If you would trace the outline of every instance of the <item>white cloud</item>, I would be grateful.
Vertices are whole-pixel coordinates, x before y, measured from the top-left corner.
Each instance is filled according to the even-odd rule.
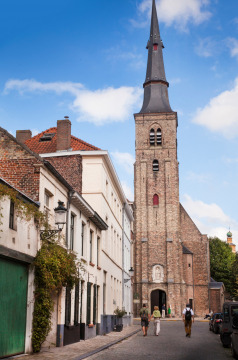
[[[175,85],[181,83],[181,78],[174,78],[169,80],[170,85]]]
[[[121,87],[117,89],[113,88],[102,89],[104,90],[88,91],[86,90],[81,92],[76,98],[73,103],[72,109],[79,114],[78,121],[88,121],[93,123],[97,125],[101,125],[105,123],[118,122],[122,122],[131,116],[134,106],[140,103],[141,97],[143,92],[142,89],[130,87]]]
[[[124,181],[122,181],[121,184],[126,197],[128,200],[133,201],[134,199],[134,193],[132,188]]]
[[[226,240],[226,235],[230,227],[233,234],[233,241],[238,245],[238,223],[233,219],[224,213],[224,212],[218,205],[214,203],[210,204],[204,203],[203,201],[197,200],[192,199],[189,195],[185,194],[182,198],[182,203],[189,215],[202,233],[212,237],[216,236],[223,240]]]
[[[230,219],[217,204],[213,203],[214,204],[207,204],[199,200],[193,200],[190,196],[186,194],[183,198],[183,203],[185,207],[189,214],[193,217],[193,216],[199,219],[205,218],[208,222],[214,221],[218,223],[222,223],[227,222],[229,226]]]
[[[133,174],[134,170],[134,166],[135,158],[129,153],[113,152],[111,153],[116,163],[117,163],[124,168],[125,171],[130,174]]]
[[[223,160],[224,162],[229,164],[238,163],[238,158],[233,158],[223,157]]]
[[[32,134],[33,137],[37,135],[37,133],[38,135],[40,131],[37,129],[33,129],[31,130]]]
[[[238,59],[238,40],[234,38],[228,38],[226,41],[228,48],[229,46],[231,56],[233,57],[237,57]]]
[[[186,180],[191,181],[195,181],[199,183],[206,183],[210,181],[210,175],[206,174],[198,174],[191,171],[189,171],[186,175]]]
[[[204,126],[213,132],[217,132],[228,138],[235,138],[238,134],[238,120],[237,116],[238,108],[238,101],[237,103],[238,95],[238,78],[236,78],[235,83],[233,89],[225,91],[210,100],[210,102],[203,108],[199,108],[191,121]]]
[[[143,90],[135,87],[121,87],[116,89],[111,87],[92,91],[85,89],[83,85],[79,83],[65,82],[42,83],[34,80],[27,80],[9,80],[5,85],[4,93],[7,94],[13,90],[17,90],[20,94],[24,94],[26,92],[54,92],[60,96],[64,93],[68,93],[74,97],[73,101],[69,106],[78,116],[78,121],[85,121],[93,123],[97,125],[102,125],[106,123],[118,122],[122,122],[129,118],[133,112],[133,111],[141,101]]]
[[[196,54],[202,57],[209,57],[213,56],[218,53],[218,51],[221,49],[217,46],[217,42],[213,39],[210,37],[206,37],[206,38],[198,40],[198,44],[195,46],[195,50]]]
[[[76,95],[80,92],[78,91],[83,88],[83,85],[79,83],[66,82],[62,82],[42,83],[37,81],[33,79],[17,80],[19,79],[12,79],[8,81],[7,81],[5,85],[4,91],[6,94],[10,92],[9,91],[13,90],[17,90],[21,94],[25,93],[26,92],[34,92],[36,91],[41,92],[45,92],[52,91],[58,94],[61,94],[65,92],[68,92],[72,94]]]
[[[142,55],[143,54],[137,53],[137,52],[136,48],[132,51],[122,51],[120,47],[121,46],[115,46],[105,51],[108,60],[117,62],[123,60],[121,61],[125,61],[126,65],[130,65],[130,68],[138,70],[138,69],[145,68],[146,64]]]
[[[175,25],[175,27],[183,31],[187,30],[187,25],[190,23],[197,25],[209,19],[212,14],[206,10],[206,6],[211,2],[208,0],[161,0],[157,0],[157,9],[158,13],[159,21],[164,22],[168,26]],[[146,12],[148,13],[148,17],[150,17],[151,11],[151,0],[143,0],[139,6],[139,10],[142,14]],[[135,25],[140,22],[135,20],[131,23]]]

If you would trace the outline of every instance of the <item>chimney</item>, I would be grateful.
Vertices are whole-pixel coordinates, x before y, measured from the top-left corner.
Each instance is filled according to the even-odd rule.
[[[57,151],[68,150],[71,148],[71,123],[68,116],[65,116],[64,119],[66,120],[58,120],[57,123]]]
[[[19,142],[24,143],[26,143],[24,142],[32,137],[32,132],[29,130],[17,130],[16,133],[16,138]]]

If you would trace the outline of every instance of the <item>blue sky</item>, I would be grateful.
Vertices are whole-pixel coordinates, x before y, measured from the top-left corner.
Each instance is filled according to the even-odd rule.
[[[14,135],[17,129],[31,129],[34,134],[56,125],[57,120],[68,114],[72,123],[72,134],[109,152],[126,193],[131,200],[133,194],[133,170],[135,135],[133,114],[140,111],[142,104],[143,90],[142,86],[145,78],[147,58],[146,44],[149,36],[151,0],[56,0],[0,0],[0,125]],[[169,96],[172,109],[178,112],[178,153],[180,173],[180,200],[201,231],[211,236],[218,236],[225,240],[227,231],[231,228],[234,243],[238,244],[238,194],[237,190],[238,168],[238,7],[237,0],[157,0],[157,7],[161,35],[164,45],[164,60],[167,79],[170,83]]]

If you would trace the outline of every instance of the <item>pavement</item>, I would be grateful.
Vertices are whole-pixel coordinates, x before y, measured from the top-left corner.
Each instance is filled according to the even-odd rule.
[[[118,343],[136,334],[141,331],[140,320],[139,318],[134,318],[134,325],[126,327],[120,332],[112,332],[105,335],[95,337],[91,339],[86,340],[82,340],[76,343],[62,347],[51,347],[42,349],[40,353],[30,355],[26,354],[10,357],[7,359],[28,360],[50,360],[54,359],[61,360],[78,360],[85,359],[104,350],[109,348]],[[161,321],[181,321],[181,318],[167,318],[165,319],[161,319]],[[195,321],[202,321],[207,322],[208,320],[201,319],[195,318]]]

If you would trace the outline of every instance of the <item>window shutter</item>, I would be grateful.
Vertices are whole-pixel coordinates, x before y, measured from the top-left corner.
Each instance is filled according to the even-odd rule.
[[[97,286],[95,283],[93,286],[94,291],[93,292],[93,323],[95,326],[96,322],[96,316],[97,300],[96,302],[97,296]]]
[[[92,285],[89,281],[87,284],[87,325],[91,323],[91,285]]]

